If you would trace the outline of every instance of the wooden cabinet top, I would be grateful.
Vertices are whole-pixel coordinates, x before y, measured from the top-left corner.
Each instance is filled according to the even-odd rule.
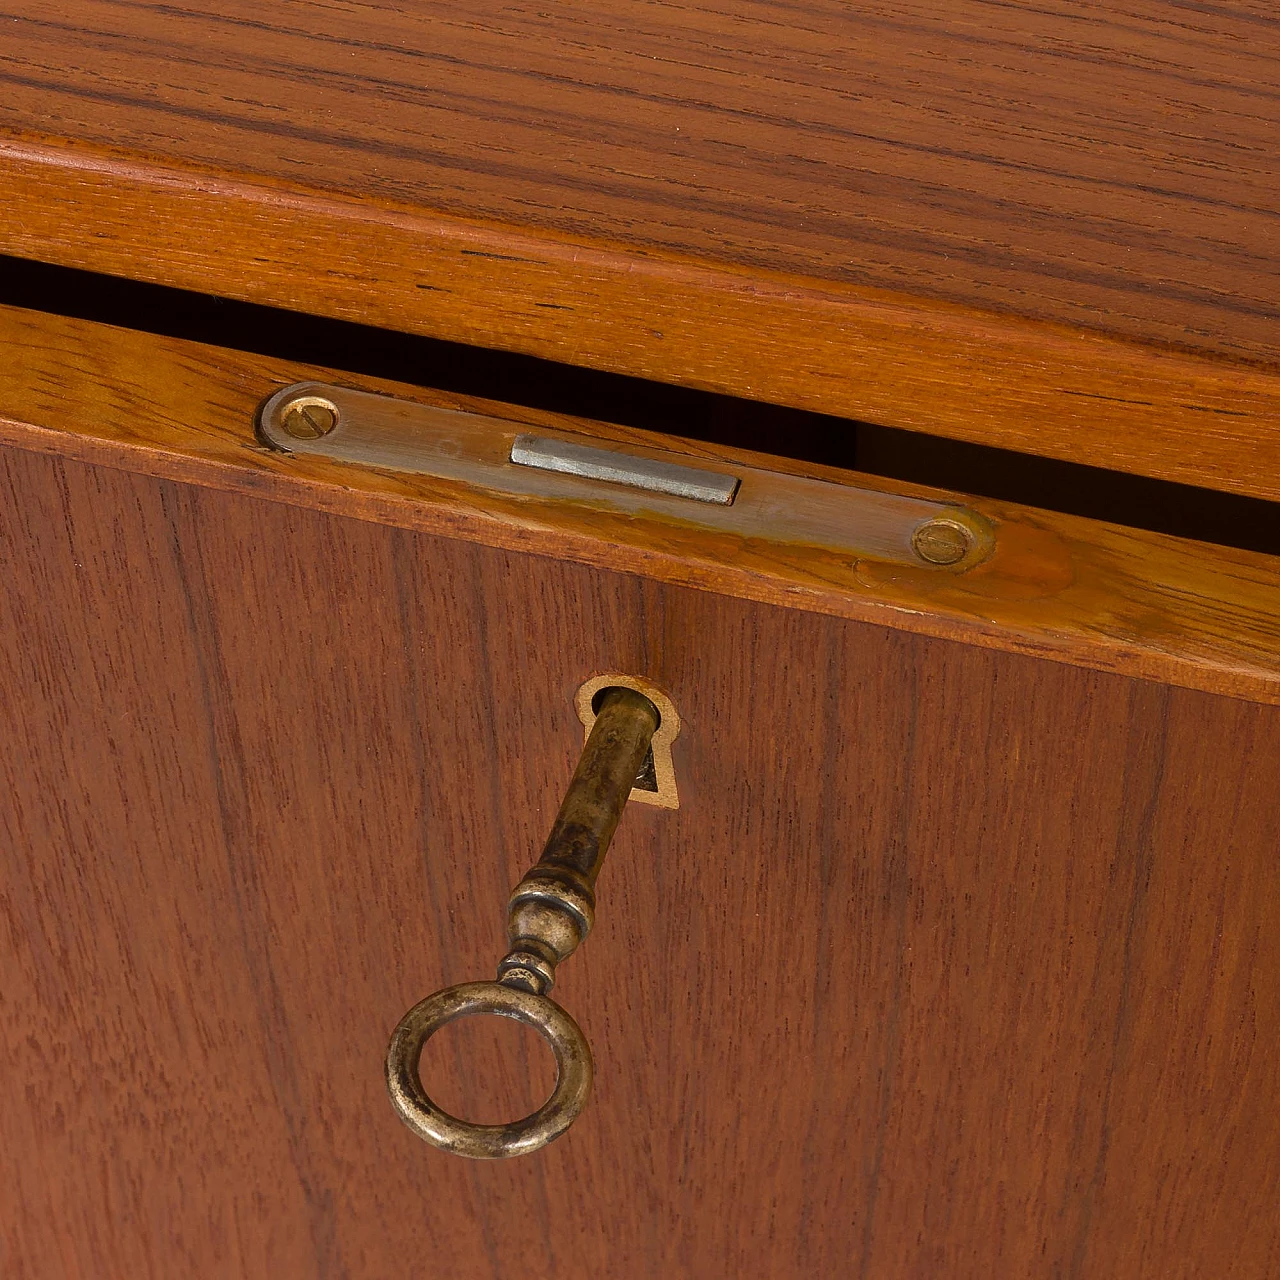
[[[612,0],[590,6],[315,4],[216,0],[197,10],[107,0],[20,0],[7,11],[0,60],[0,186],[8,210],[0,250],[1137,472],[1273,497],[1280,488],[1280,332],[1275,245],[1280,30],[1264,6],[1238,1],[1206,10],[1162,0],[1106,9],[1063,1],[1030,9],[975,1],[854,8],[832,2],[672,6]]]

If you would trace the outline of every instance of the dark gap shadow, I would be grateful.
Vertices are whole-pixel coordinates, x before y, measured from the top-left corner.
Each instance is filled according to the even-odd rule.
[[[1280,554],[1280,503],[1120,472],[878,426],[859,425],[855,468],[880,476],[934,486],[1156,532],[1270,554]]]
[[[175,338],[214,345],[644,429],[943,488],[1249,550],[1280,554],[1280,504],[916,433],[567,365],[532,357],[399,333],[373,327],[0,255],[0,303],[56,313]]]

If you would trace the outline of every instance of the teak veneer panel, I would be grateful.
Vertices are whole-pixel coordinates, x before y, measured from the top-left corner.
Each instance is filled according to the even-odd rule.
[[[1111,8],[1064,0],[1031,8],[977,0],[855,8],[832,1],[683,7],[622,0],[550,11],[492,4],[306,6],[227,0],[196,10],[122,0],[23,1],[7,11],[0,60],[0,250],[1063,458],[1276,498],[1280,491],[1280,271],[1275,252],[1280,26],[1269,7],[1237,0],[1205,10],[1173,0],[1136,0]]]
[[[412,1266],[465,1280],[595,1274],[623,1280],[903,1276],[1270,1280],[1280,1266],[1280,933],[1278,709],[850,621],[9,448],[0,451],[5,607],[0,613],[0,1044],[8,1099],[0,1111],[1,1236],[6,1277],[338,1276],[382,1280]],[[599,924],[557,988],[593,1043],[599,1072],[592,1104],[566,1137],[524,1162],[471,1165],[429,1149],[402,1128],[385,1097],[381,1058],[389,1031],[408,1005],[436,986],[490,972],[501,945],[506,893],[538,849],[582,739],[572,695],[586,675],[611,668],[652,677],[681,709],[679,812],[631,807],[601,878]],[[495,1085],[509,1113],[527,1104],[516,1059]],[[464,1102],[476,1091],[464,1041],[453,1064]]]
[[[512,549],[569,559],[792,608],[811,610],[1268,702],[1280,702],[1280,558],[1178,539],[990,500],[961,497],[998,524],[997,552],[985,565],[961,575],[791,552],[670,522],[659,529],[566,503],[537,503],[435,479],[274,453],[257,443],[251,426],[258,404],[278,387],[313,377],[532,424],[674,448],[696,457],[751,463],[868,487],[938,497],[936,491],[484,401],[13,308],[0,308],[0,441],[33,449]]]
[[[11,133],[33,130],[223,172],[504,223],[864,285],[1194,347],[1272,359],[1280,355],[1277,313],[1275,95],[1280,85],[1280,25],[1266,5],[1230,0],[1208,12],[1171,0],[1135,0],[1103,10],[1077,0],[1054,0],[1035,9],[977,0],[852,7],[832,1],[655,5],[619,0],[545,10],[503,3],[292,5],[273,0],[216,0],[196,10],[121,0],[13,0],[6,9],[0,118]]]

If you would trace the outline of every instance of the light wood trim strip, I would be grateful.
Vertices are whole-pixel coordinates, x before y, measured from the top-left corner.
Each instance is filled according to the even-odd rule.
[[[680,585],[1280,705],[1280,559],[984,500],[964,500],[998,524],[997,551],[989,561],[961,576],[865,561],[833,583],[830,561],[672,527],[660,532],[554,502],[541,503],[479,491],[459,483],[273,453],[257,442],[250,427],[258,403],[278,388],[308,377],[632,444],[673,447],[666,437],[103,326],[14,308],[0,308],[0,443],[448,537],[585,563]],[[847,473],[678,441],[690,457],[736,462],[849,481]],[[862,486],[928,497],[955,497],[858,475]]]
[[[807,409],[1268,499],[1280,499],[1280,368],[1151,347],[1059,326],[766,271],[746,270],[440,217],[365,200],[340,199],[118,158],[90,148],[0,140],[1,252]]]

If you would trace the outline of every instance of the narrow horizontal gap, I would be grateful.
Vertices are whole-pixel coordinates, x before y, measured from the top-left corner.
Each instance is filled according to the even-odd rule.
[[[1280,555],[1280,503],[1126,473],[884,427],[861,424],[858,428],[856,467],[863,472],[919,484],[953,489],[976,495],[1215,544]]]
[[[1280,504],[1213,490],[1059,461],[558,363],[532,357],[420,337],[353,323],[8,257],[0,256],[0,302],[182,339],[597,420],[882,476],[1249,550],[1280,554]]]

